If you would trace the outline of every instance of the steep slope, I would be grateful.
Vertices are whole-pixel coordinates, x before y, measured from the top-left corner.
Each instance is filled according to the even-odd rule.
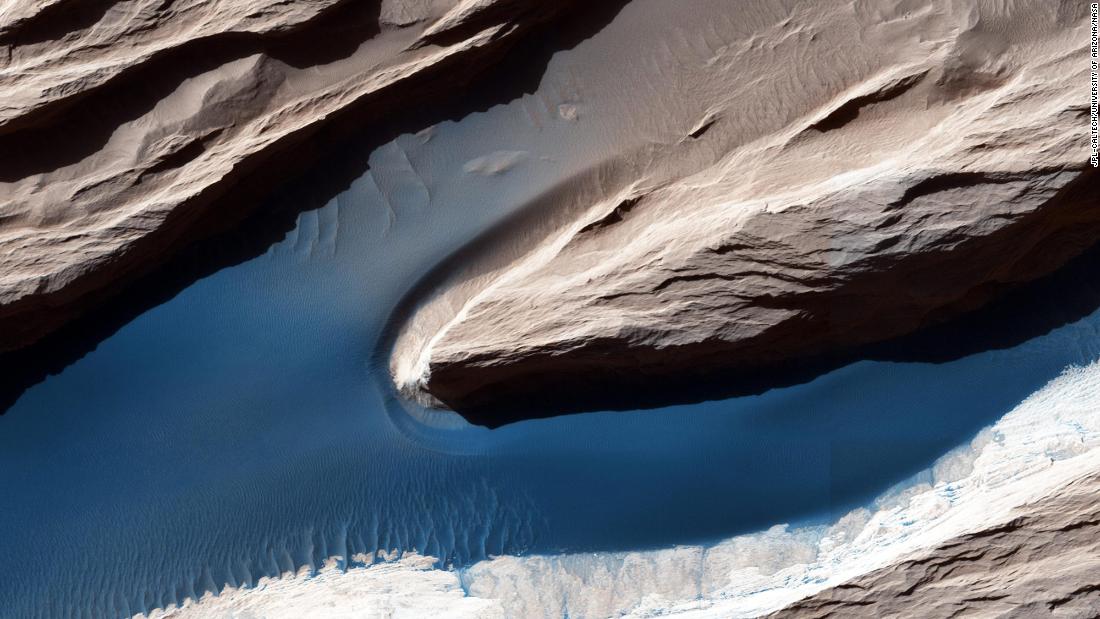
[[[135,276],[150,270],[190,240],[237,221],[284,176],[307,165],[322,145],[310,142],[321,129],[342,121],[354,126],[383,123],[388,112],[452,90],[500,57],[513,40],[529,28],[568,9],[569,1],[518,6],[509,0],[466,2],[439,0],[329,0],[294,2],[118,0],[26,2],[11,0],[0,11],[0,199],[0,351],[28,344],[109,295]]]
[[[922,616],[930,619],[941,617],[1083,617],[1100,615],[1100,585],[1095,577],[1100,566],[1100,506],[1095,499],[1100,489],[1100,476],[1092,474],[1059,488],[1056,495],[1019,508],[1010,521],[986,523],[981,529],[953,539],[910,558],[809,597],[768,616],[773,618],[886,617]]]
[[[455,276],[422,303],[396,344],[392,369],[399,388],[420,400],[438,402],[491,425],[512,402],[540,402],[552,411],[582,410],[638,402],[740,369],[755,368],[900,335],[984,303],[1002,288],[1049,272],[1100,238],[1096,177],[1087,166],[1086,104],[1081,86],[1088,79],[1085,8],[1071,3],[934,3],[917,9],[906,3],[804,4],[760,3],[774,23],[718,42],[709,30],[682,33],[686,47],[712,51],[698,65],[673,57],[653,72],[651,90],[685,89],[709,107],[678,139],[615,155],[592,178],[573,181],[558,200],[563,223],[515,251],[513,260],[477,277]],[[674,98],[621,112],[638,115],[641,126],[684,115],[685,103]]]

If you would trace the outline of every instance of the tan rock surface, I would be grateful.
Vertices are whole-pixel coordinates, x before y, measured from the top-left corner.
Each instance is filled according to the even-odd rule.
[[[1085,7],[1071,3],[930,2],[926,3],[756,3],[743,17],[760,20],[753,30],[726,33],[717,25],[679,35],[701,61],[670,52],[654,73],[653,92],[692,92],[691,98],[669,96],[622,107],[642,128],[684,120],[684,108],[706,102],[708,112],[685,124],[680,137],[627,153],[613,153],[592,178],[572,180],[556,199],[562,222],[540,236],[525,229],[512,258],[474,276],[451,278],[413,315],[396,345],[392,367],[398,387],[417,398],[435,400],[492,425],[496,408],[511,402],[543,402],[559,411],[616,405],[615,393],[630,397],[693,382],[703,376],[778,362],[896,336],[981,304],[1002,287],[1047,273],[1100,237],[1096,176],[1087,170],[1087,22]]]
[[[0,351],[31,342],[138,274],[146,272],[215,222],[240,219],[247,205],[238,183],[265,175],[252,186],[271,188],[284,172],[307,163],[296,150],[323,126],[358,113],[358,124],[379,123],[396,106],[423,99],[426,93],[448,90],[480,70],[529,27],[565,9],[567,2],[531,5],[522,10],[500,10],[516,3],[506,0],[473,3],[442,0],[197,1],[119,0],[28,2],[8,0],[0,9]]]
[[[1094,617],[1100,615],[1100,501],[1100,476],[1091,475],[1059,488],[1056,495],[1017,509],[1016,516],[1007,522],[985,523],[981,528],[912,557],[794,603],[768,617],[778,618],[920,617],[929,619],[953,617]]]

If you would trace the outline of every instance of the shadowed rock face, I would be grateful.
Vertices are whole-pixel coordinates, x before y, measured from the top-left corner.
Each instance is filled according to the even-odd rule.
[[[1086,79],[1085,9],[1071,3],[1024,2],[1015,4],[934,2],[916,11],[895,3],[776,8],[775,25],[717,45],[711,32],[683,33],[689,44],[713,50],[708,62],[695,66],[672,59],[663,74],[683,88],[705,99],[709,113],[688,123],[681,137],[611,157],[597,181],[563,193],[564,222],[526,245],[509,263],[471,279],[456,275],[423,301],[395,345],[392,367],[399,389],[424,401],[435,401],[491,426],[509,418],[509,406],[536,402],[556,412],[623,406],[749,369],[894,337],[980,306],[1004,288],[1049,273],[1100,238],[1097,177],[1089,171],[1082,85]],[[666,119],[682,114],[676,103],[655,103],[638,113]]]
[[[1059,488],[1058,495],[1021,507],[1009,522],[987,523],[977,531],[953,539],[912,558],[901,561],[805,599],[769,616],[776,618],[904,617],[917,615],[930,618],[965,617],[1090,617],[1100,615],[1100,587],[1095,578],[1100,565],[1100,504],[1096,499],[1100,486],[1100,477],[1091,475]]]
[[[518,3],[508,0],[369,0],[265,1],[55,0],[51,2],[9,2],[0,9],[0,201],[0,351],[26,345],[108,297],[194,239],[231,226],[288,173],[303,169],[324,147],[319,133],[383,122],[388,112],[452,90],[494,61],[527,29],[566,10],[570,2]]]

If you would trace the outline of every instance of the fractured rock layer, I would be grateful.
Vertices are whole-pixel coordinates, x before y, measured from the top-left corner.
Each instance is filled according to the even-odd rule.
[[[942,3],[758,3],[742,17],[753,29],[724,33],[720,21],[680,35],[699,58],[672,54],[652,72],[650,90],[680,89],[708,111],[689,122],[681,97],[595,112],[632,114],[644,119],[683,119],[686,128],[678,140],[656,141],[637,151],[614,153],[592,182],[563,198],[573,216],[516,253],[513,260],[473,279],[456,277],[423,301],[396,342],[391,370],[400,389],[422,400],[437,402],[492,425],[509,402],[536,403],[561,411],[616,405],[620,395],[632,402],[700,379],[894,337],[981,305],[1004,287],[1046,274],[1100,238],[1096,177],[1087,170],[1086,103],[1081,85],[1088,79],[1085,8],[1072,2]]]
[[[302,167],[319,147],[309,139],[336,120],[377,125],[396,107],[449,91],[503,53],[506,46],[528,28],[567,9],[569,2],[518,5],[510,0],[320,0],[307,2],[263,1],[55,0],[48,2],[9,1],[0,9],[0,229],[0,351],[22,346],[38,338],[164,260],[184,243],[243,217],[252,197],[269,190],[284,173]]]
[[[1095,576],[1100,566],[1100,504],[1095,500],[1100,489],[1100,477],[1092,475],[1061,487],[1056,495],[1019,508],[1016,517],[1005,523],[990,523],[975,532],[960,536],[907,560],[901,561],[800,601],[769,616],[774,618],[889,617],[921,616],[931,619],[953,617],[1092,617],[1100,614],[1100,589]]]

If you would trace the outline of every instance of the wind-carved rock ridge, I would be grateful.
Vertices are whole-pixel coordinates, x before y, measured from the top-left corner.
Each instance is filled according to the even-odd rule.
[[[797,602],[768,617],[778,618],[901,617],[916,614],[930,619],[965,616],[984,617],[1083,617],[1100,615],[1100,586],[1095,578],[1100,565],[1100,506],[1095,499],[1100,488],[1100,477],[1090,474],[1058,488],[1056,494],[1018,508],[1009,521],[988,523],[974,531]]]
[[[399,107],[457,87],[497,59],[523,32],[566,11],[570,2],[531,4],[521,11],[503,11],[514,1],[374,0],[262,1],[59,0],[39,3],[8,2],[0,7],[0,218],[0,352],[27,345],[119,291],[124,284],[156,267],[188,243],[239,221],[277,179],[306,167],[319,148],[308,140],[338,122],[353,127],[380,122]]]
[[[617,164],[634,173],[601,184],[602,194],[571,210],[578,215],[513,256],[515,260],[474,282],[458,279],[426,300],[396,342],[392,369],[397,386],[411,397],[449,407],[489,426],[507,422],[514,402],[554,413],[637,405],[669,391],[689,390],[697,381],[895,337],[980,306],[1003,288],[1047,274],[1100,239],[1097,176],[1088,168],[1081,85],[1085,78],[1084,11],[1026,2],[1006,13],[986,5],[958,12],[950,3],[935,3],[911,26],[888,20],[860,30],[860,37],[923,49],[927,54],[878,60],[872,47],[834,48],[830,54],[791,58],[769,80],[741,75],[752,63],[738,56],[753,46],[729,47],[709,76],[715,84],[712,111],[678,141],[656,146],[643,157],[622,153]],[[815,37],[849,16],[824,10],[793,15],[780,25]],[[747,109],[737,103],[754,99],[753,88],[780,111]],[[802,70],[831,77],[829,86],[816,89],[795,74]],[[1017,38],[1006,25],[1027,22]]]

